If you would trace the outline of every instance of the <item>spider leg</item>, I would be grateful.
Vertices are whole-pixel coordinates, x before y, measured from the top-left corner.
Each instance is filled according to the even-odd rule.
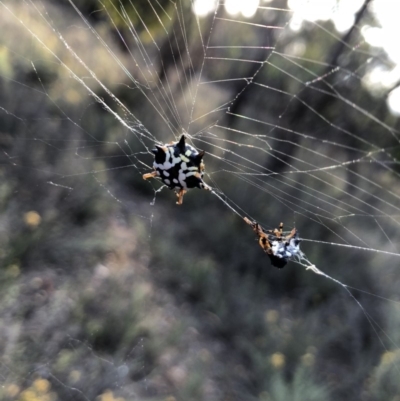
[[[254,227],[257,223],[256,222],[252,222],[251,220],[246,217],[244,217],[244,221],[253,228],[254,231]]]
[[[152,171],[154,172],[144,174],[143,177],[144,180],[147,180],[148,179],[157,177],[158,175],[157,171]]]
[[[278,238],[278,239],[282,237],[283,225],[283,223],[280,223],[279,228],[279,229],[270,230],[266,230],[266,232]]]
[[[265,236],[267,239],[267,235],[264,232],[260,225],[256,222],[254,221],[252,221],[246,217],[244,217],[245,222],[250,225],[255,233],[260,237]]]
[[[282,221],[279,225],[279,229],[274,229],[273,233],[276,237],[280,239],[281,237],[282,239],[283,228],[283,224]]]
[[[200,184],[199,182],[198,187],[199,188],[211,191],[213,189],[210,186],[205,183],[202,179],[202,175],[198,172],[197,172],[193,174],[195,175],[194,176],[200,180]],[[248,224],[250,224],[249,222]]]
[[[178,198],[178,202],[177,200],[176,204],[181,205],[183,202],[183,197],[187,191],[183,189],[180,189],[176,194]]]
[[[290,234],[285,237],[285,241],[289,242],[296,234],[297,232],[296,228],[293,228],[290,233]]]
[[[261,248],[268,254],[272,254],[272,250],[268,235],[264,232],[262,228],[257,222],[249,220],[247,217],[244,217],[245,222],[250,225],[253,229],[253,231],[257,234],[259,238],[258,242]]]
[[[268,254],[272,254],[272,250],[271,245],[269,241],[266,236],[260,236],[259,240],[259,244],[264,251],[265,252]]]

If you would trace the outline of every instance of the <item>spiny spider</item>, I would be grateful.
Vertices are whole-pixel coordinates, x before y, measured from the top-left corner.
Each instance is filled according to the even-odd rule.
[[[183,197],[189,188],[200,188],[210,190],[212,189],[203,181],[204,169],[203,157],[205,153],[204,151],[199,152],[192,146],[186,143],[186,138],[183,134],[179,141],[166,144],[162,146],[157,145],[152,151],[155,155],[155,159],[153,164],[154,172],[143,174],[143,179],[146,179],[159,177],[166,186],[171,189],[177,189],[176,194],[178,198],[177,204],[180,205],[183,203]]]
[[[262,227],[257,222],[249,220],[247,217],[244,217],[245,222],[251,226],[259,238],[259,244],[264,251],[269,257],[273,266],[279,268],[283,268],[291,257],[296,257],[301,258],[303,254],[300,249],[299,245],[301,241],[298,237],[298,233],[295,227],[291,230],[290,234],[285,237],[283,235],[283,223],[280,222],[279,229],[269,230],[264,231]]]

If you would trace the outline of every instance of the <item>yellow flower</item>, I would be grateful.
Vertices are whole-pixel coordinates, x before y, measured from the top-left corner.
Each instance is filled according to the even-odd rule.
[[[53,392],[49,393],[51,385],[49,381],[45,379],[38,378],[33,382],[31,386],[22,392],[20,394],[18,401],[56,401],[57,397],[56,393]]]
[[[39,401],[37,396],[35,392],[31,388],[27,388],[29,389],[25,390],[20,394],[19,401]]]
[[[41,220],[41,216],[35,211],[30,211],[24,214],[24,221],[26,225],[32,228],[35,228],[40,224]]]
[[[33,383],[32,387],[39,393],[46,393],[48,392],[50,388],[50,384],[48,380],[44,379],[36,379]]]
[[[104,393],[97,397],[97,400],[100,401],[125,401],[124,398],[114,398],[112,391],[108,390],[107,389]]]
[[[285,364],[285,356],[281,353],[277,352],[272,355],[270,359],[271,363],[275,369],[281,369]]]
[[[395,359],[395,353],[391,351],[387,351],[383,353],[381,357],[381,363],[383,364],[387,364],[392,363]]]
[[[81,377],[81,372],[78,370],[72,370],[69,375],[69,380],[73,383],[75,383],[79,381]]]

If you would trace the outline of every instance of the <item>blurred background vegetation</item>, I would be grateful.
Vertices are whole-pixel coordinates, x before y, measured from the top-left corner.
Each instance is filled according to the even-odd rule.
[[[249,228],[217,198],[196,189],[185,196],[183,207],[176,207],[174,193],[164,190],[155,197],[156,183],[143,182],[141,175],[152,161],[142,144],[151,147],[151,140],[132,133],[150,133],[160,142],[170,142],[175,127],[160,116],[133,83],[146,81],[145,92],[160,102],[159,111],[168,101],[154,90],[162,83],[171,88],[184,128],[190,120],[183,97],[196,87],[188,81],[182,91],[180,78],[200,71],[204,57],[202,46],[213,27],[208,57],[269,61],[261,70],[259,63],[232,63],[215,59],[204,64],[202,80],[217,83],[199,86],[194,109],[194,119],[226,102],[230,112],[204,116],[191,124],[191,135],[219,120],[210,137],[198,135],[195,145],[206,150],[207,179],[270,229],[282,220],[289,229],[295,221],[302,237],[338,243],[337,232],[346,243],[391,251],[398,241],[395,201],[385,197],[385,190],[400,196],[396,166],[390,171],[362,163],[340,170],[339,177],[320,173],[265,178],[259,187],[239,179],[234,164],[224,165],[219,159],[236,153],[279,175],[306,160],[318,168],[324,166],[318,155],[310,156],[309,149],[331,158],[330,165],[356,158],[373,148],[388,148],[394,158],[400,153],[397,140],[383,124],[399,129],[399,121],[386,110],[385,93],[371,93],[361,79],[371,66],[390,63],[378,49],[373,55],[360,36],[361,21],[374,22],[368,8],[362,9],[353,28],[345,34],[336,33],[330,21],[300,30],[258,30],[254,26],[234,25],[209,17],[196,21],[189,2],[75,0],[75,4],[94,31],[86,25],[69,1],[1,2],[0,34],[0,261],[0,399],[24,401],[87,400],[111,401],[134,400],[257,400],[261,401],[400,400],[399,370],[400,314],[398,296],[400,274],[397,257],[304,242],[302,248],[313,263],[334,277],[365,292],[353,292],[365,311],[338,285],[290,263],[283,271],[271,267]],[[253,23],[285,27],[291,14],[270,9],[257,12]],[[82,87],[83,82],[132,128],[124,126]],[[238,149],[236,133],[225,128],[266,135],[268,143],[250,135]],[[62,42],[58,32],[96,75],[95,80]],[[220,52],[212,46],[250,44],[255,48],[225,48]],[[256,77],[258,85],[247,86],[247,80],[221,81],[240,77]],[[384,228],[379,232],[374,215],[382,213],[392,218],[379,222]],[[118,66],[106,46],[129,71],[132,81]],[[128,110],[116,105],[105,88],[109,88]],[[270,7],[287,8],[286,0],[267,3]],[[269,128],[237,115],[270,122]],[[278,54],[298,55],[295,63]],[[321,76],[326,77],[308,87],[303,84]],[[350,103],[368,111],[361,115]],[[169,122],[175,117],[164,107]],[[357,243],[352,233],[357,233],[363,240]],[[247,163],[233,155],[232,162]],[[145,57],[155,63],[146,68]],[[333,86],[341,96],[331,96]],[[193,58],[187,59],[186,43]],[[356,215],[342,218],[347,210]],[[219,17],[229,18],[221,8]],[[204,37],[198,36],[198,22]],[[79,83],[71,71],[83,80]]]

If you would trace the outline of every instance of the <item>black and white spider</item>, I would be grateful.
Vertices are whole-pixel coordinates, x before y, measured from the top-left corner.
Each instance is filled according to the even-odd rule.
[[[262,227],[256,222],[252,221],[245,217],[244,219],[246,223],[250,225],[259,238],[258,243],[264,251],[269,257],[273,266],[278,268],[282,268],[286,265],[288,260],[292,258],[302,259],[303,255],[299,245],[301,241],[298,237],[298,233],[296,228],[293,228],[288,236],[283,236],[283,223],[280,222],[279,229],[269,230],[264,231]]]
[[[160,178],[163,183],[170,189],[177,189],[176,193],[178,198],[177,204],[182,204],[184,195],[188,189],[197,188],[212,190],[203,180],[204,168],[203,157],[205,153],[204,151],[199,152],[192,146],[186,143],[185,135],[182,135],[179,141],[168,144],[162,146],[158,145],[152,150],[155,156],[153,166],[155,171],[143,175],[143,179],[156,178]]]

